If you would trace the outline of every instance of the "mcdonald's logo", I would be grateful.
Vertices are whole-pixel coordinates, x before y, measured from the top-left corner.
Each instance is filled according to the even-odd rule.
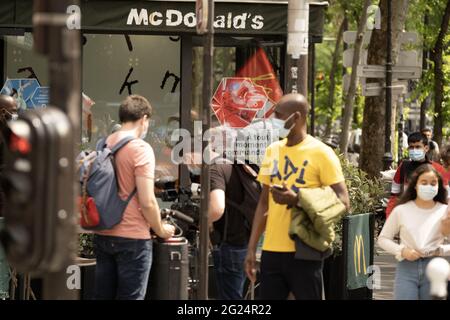
[[[364,240],[361,234],[355,236],[354,247],[354,257],[355,275],[361,274],[361,259],[363,268],[362,272],[363,272],[365,276],[367,273],[366,269],[367,270],[365,257],[364,244]]]

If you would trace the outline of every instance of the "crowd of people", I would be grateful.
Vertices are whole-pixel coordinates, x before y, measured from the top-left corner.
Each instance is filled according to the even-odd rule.
[[[210,166],[210,204],[208,210],[210,225],[210,237],[218,299],[242,299],[246,277],[252,282],[257,281],[257,247],[264,233],[259,269],[260,299],[287,299],[289,295],[296,299],[319,300],[323,298],[322,274],[324,259],[329,256],[334,235],[332,225],[350,208],[349,197],[340,162],[333,149],[307,133],[309,105],[305,97],[299,94],[287,94],[277,103],[271,123],[281,139],[272,143],[265,151],[265,156],[260,166],[247,162],[216,162]],[[154,193],[155,159],[152,147],[144,141],[152,114],[150,102],[142,96],[130,95],[122,102],[119,109],[120,127],[106,139],[106,145],[111,149],[122,140],[132,138],[114,157],[120,197],[131,198],[120,223],[110,229],[95,232],[96,269],[95,290],[97,299],[145,299],[152,262],[152,233],[165,240],[174,236],[175,227],[161,219],[159,206]],[[430,284],[423,273],[432,257],[450,255],[450,246],[446,243],[450,230],[450,217],[448,208],[450,168],[450,146],[444,146],[440,152],[437,144],[431,140],[431,130],[409,134],[408,141],[409,157],[400,163],[392,184],[392,197],[386,211],[387,219],[378,241],[379,245],[398,259],[395,292],[396,299],[429,299]],[[2,117],[9,121],[13,119],[9,99],[4,105]]]
[[[439,154],[439,146],[433,141],[430,129],[425,129],[420,132],[414,132],[408,136],[408,158],[402,161],[396,171],[392,184],[391,197],[386,210],[386,222],[379,236],[378,243],[381,248],[395,256],[398,261],[395,280],[394,293],[395,299],[402,300],[425,300],[430,299],[430,282],[426,275],[426,267],[434,257],[441,257],[450,256],[450,245],[447,238],[450,234],[450,215],[448,207],[450,193],[449,176],[450,148],[446,145]]]

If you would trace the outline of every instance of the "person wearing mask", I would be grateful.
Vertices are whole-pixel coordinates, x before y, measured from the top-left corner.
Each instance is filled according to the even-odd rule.
[[[445,169],[444,177],[450,182],[450,145],[446,145],[441,151],[441,156],[440,154],[442,164],[444,169]]]
[[[130,95],[122,102],[119,108],[120,129],[107,138],[106,144],[110,148],[123,139],[129,136],[136,138],[121,149],[115,156],[116,173],[120,189],[119,194],[123,199],[127,198],[136,188],[137,192],[130,202],[124,213],[122,221],[111,229],[95,232],[94,243],[97,261],[95,279],[95,299],[114,299],[141,300],[145,297],[152,260],[152,242],[150,232],[150,227],[160,238],[169,238],[173,236],[175,230],[173,226],[162,222],[159,207],[154,192],[154,181],[155,159],[151,146],[144,140],[148,130],[152,109],[147,99],[138,95]]]
[[[247,275],[252,282],[256,282],[256,248],[261,235],[265,231],[260,268],[260,293],[261,299],[286,299],[291,291],[297,300],[322,300],[322,274],[323,262],[300,259],[295,259],[296,249],[295,241],[290,238],[289,231],[291,220],[292,208],[298,205],[298,197],[301,192],[302,188],[314,188],[330,186],[348,209],[349,205],[348,193],[339,159],[332,149],[313,137],[307,134],[307,121],[309,110],[309,105],[305,97],[300,94],[287,94],[277,104],[272,121],[282,140],[272,143],[267,149],[258,176],[258,180],[263,187],[255,213],[245,264]]]
[[[430,283],[425,274],[426,267],[433,257],[450,255],[450,245],[445,243],[446,238],[441,231],[441,224],[447,213],[447,191],[444,186],[442,178],[438,171],[431,164],[423,164],[415,170],[405,191],[390,217],[386,222],[378,238],[378,244],[382,249],[395,256],[398,261],[395,280],[394,294],[396,300],[425,300],[430,299]],[[400,239],[400,244],[394,240],[397,235]]]
[[[440,153],[439,149],[439,145],[434,141],[432,139],[432,131],[430,128],[426,128],[422,130],[421,129],[421,133],[427,137],[428,141],[428,147],[427,156],[429,160],[438,162],[439,160]]]
[[[213,163],[210,168],[210,177],[211,181],[210,194],[209,219],[212,223],[211,242],[213,246],[212,254],[214,261],[214,273],[219,300],[243,300],[245,278],[244,261],[246,256],[249,237],[254,215],[254,209],[257,205],[261,189],[260,185],[256,180],[258,170],[257,165],[225,163]]]
[[[396,203],[398,198],[407,187],[410,176],[414,171],[415,169],[424,164],[430,164],[443,176],[444,186],[448,187],[448,180],[445,175],[445,169],[437,162],[429,160],[427,156],[427,151],[429,150],[428,143],[428,139],[421,132],[414,132],[408,136],[408,147],[409,159],[402,161],[397,169],[392,183],[391,192],[391,197],[389,200],[386,210],[386,217],[388,218],[392,211]]]

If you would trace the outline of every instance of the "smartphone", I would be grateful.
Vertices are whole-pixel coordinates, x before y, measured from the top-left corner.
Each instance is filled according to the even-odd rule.
[[[273,186],[272,184],[272,188],[276,189],[280,191],[284,191],[285,189],[282,185],[278,185],[274,184]]]

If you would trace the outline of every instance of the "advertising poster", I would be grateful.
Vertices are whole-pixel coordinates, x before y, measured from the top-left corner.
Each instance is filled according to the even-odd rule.
[[[12,96],[16,99],[17,105],[18,110],[24,111],[28,109],[32,109],[44,107],[48,106],[49,88],[47,87],[41,87],[37,79],[31,78],[25,78],[21,79],[7,79],[0,93],[0,94]]]

